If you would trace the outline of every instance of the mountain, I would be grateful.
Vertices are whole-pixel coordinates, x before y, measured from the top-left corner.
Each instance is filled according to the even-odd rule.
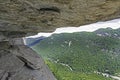
[[[120,29],[112,30],[114,29],[107,28],[105,29],[100,29],[94,32],[82,32],[70,33],[54,34],[51,36],[41,41],[37,44],[31,47],[44,58],[46,62],[50,67],[51,69],[58,79],[58,80],[79,80],[79,78],[81,78],[80,80],[82,80],[81,76],[83,76],[87,79],[84,80],[89,80],[88,75],[89,76],[90,76],[90,79],[95,80],[109,80],[111,79],[101,77],[98,75],[94,74],[94,72],[98,72],[105,73],[112,75],[114,75],[118,73],[120,73],[120,41],[119,37],[120,33]],[[68,74],[67,75],[66,77],[64,73]],[[82,74],[86,74],[87,76],[86,76]],[[64,77],[66,79],[61,79]],[[72,77],[70,78],[68,79],[68,77]],[[94,79],[95,78],[97,79]]]
[[[26,45],[30,47],[35,45],[45,38],[47,37],[41,36],[41,37],[33,38],[26,38],[25,37]]]
[[[118,38],[120,39],[120,28],[115,30],[111,28],[108,28],[104,29],[100,29],[95,31],[96,34],[100,36],[107,36],[111,37]]]

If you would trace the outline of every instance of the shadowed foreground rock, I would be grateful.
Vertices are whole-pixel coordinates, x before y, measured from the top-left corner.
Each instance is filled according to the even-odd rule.
[[[23,40],[18,38],[14,39],[12,39],[8,42],[6,42],[8,41],[2,42],[1,46],[2,46],[4,47],[0,48],[0,80],[56,80],[52,73],[51,72],[45,64],[44,62],[38,54],[37,54],[31,49],[23,45]],[[7,45],[7,47],[4,46]]]

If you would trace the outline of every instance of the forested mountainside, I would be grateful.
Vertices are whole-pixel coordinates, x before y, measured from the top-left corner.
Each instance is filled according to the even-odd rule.
[[[26,40],[26,45],[30,47],[31,46],[33,46],[37,44],[46,37],[42,36],[40,37],[32,38],[28,38],[24,39]]]
[[[119,73],[120,73],[120,33],[120,29],[118,29],[114,30],[110,28],[105,28],[107,29],[100,29],[94,32],[82,32],[70,33],[54,34],[51,36],[42,40],[37,44],[31,47],[36,51],[44,58],[46,62],[49,66],[55,75],[58,79],[59,80],[82,80],[84,77],[85,79],[86,80],[108,80],[106,79],[110,80],[109,78],[105,78],[102,76],[96,74],[96,72],[106,73],[111,75],[115,75]]]
[[[119,38],[120,40],[120,28],[119,28],[115,30],[111,28],[107,28],[105,29],[100,29],[95,31],[96,34],[98,35],[111,37],[115,38]]]

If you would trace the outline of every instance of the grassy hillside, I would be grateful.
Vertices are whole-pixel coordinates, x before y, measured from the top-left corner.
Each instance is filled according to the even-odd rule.
[[[55,34],[50,37],[46,38],[43,40],[39,42],[40,43],[36,45],[32,47],[32,48],[40,54],[46,61],[46,62],[49,66],[53,72],[59,80],[111,80],[103,77],[94,73],[95,71],[105,73],[111,74],[113,75],[120,72],[120,58],[119,60],[120,54],[120,43],[119,34],[120,36],[119,30],[114,30],[114,31],[110,29],[106,33],[104,29],[102,30],[103,29],[93,32],[85,32],[71,33]],[[108,36],[111,33],[117,35],[116,37],[112,36]],[[57,68],[57,72],[56,70]],[[106,34],[103,34],[104,33]],[[106,35],[107,34],[107,37]]]
[[[113,79],[104,77],[101,75],[94,73],[88,73],[80,72],[76,71],[78,72],[74,71],[71,71],[66,67],[62,65],[58,64],[60,63],[55,63],[52,61],[46,60],[46,62],[50,68],[53,72],[54,75],[55,73],[56,78],[59,80],[111,80]]]

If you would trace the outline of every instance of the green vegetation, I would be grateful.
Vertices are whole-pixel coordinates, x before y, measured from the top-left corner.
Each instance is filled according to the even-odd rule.
[[[119,37],[120,33],[120,29],[111,31],[111,29],[107,31],[107,36],[105,31],[104,28],[102,33],[102,30],[94,32],[84,32],[72,33],[54,34],[51,36],[39,42],[40,43],[36,45],[32,47],[35,51],[36,51],[43,57],[50,68],[58,79],[59,80],[111,80],[111,79],[103,77],[102,75],[97,75],[99,74],[94,73],[94,71],[111,74],[113,75],[116,73],[120,73],[120,41]],[[111,33],[113,34],[111,37]],[[102,35],[97,35],[100,34]],[[61,65],[64,64],[66,65]]]
[[[53,72],[58,80],[113,80],[110,78],[106,78],[99,74],[99,75],[95,73],[85,73],[73,71],[70,71],[68,68],[57,63],[51,62],[53,61],[46,60],[46,64],[48,64],[50,68]]]

